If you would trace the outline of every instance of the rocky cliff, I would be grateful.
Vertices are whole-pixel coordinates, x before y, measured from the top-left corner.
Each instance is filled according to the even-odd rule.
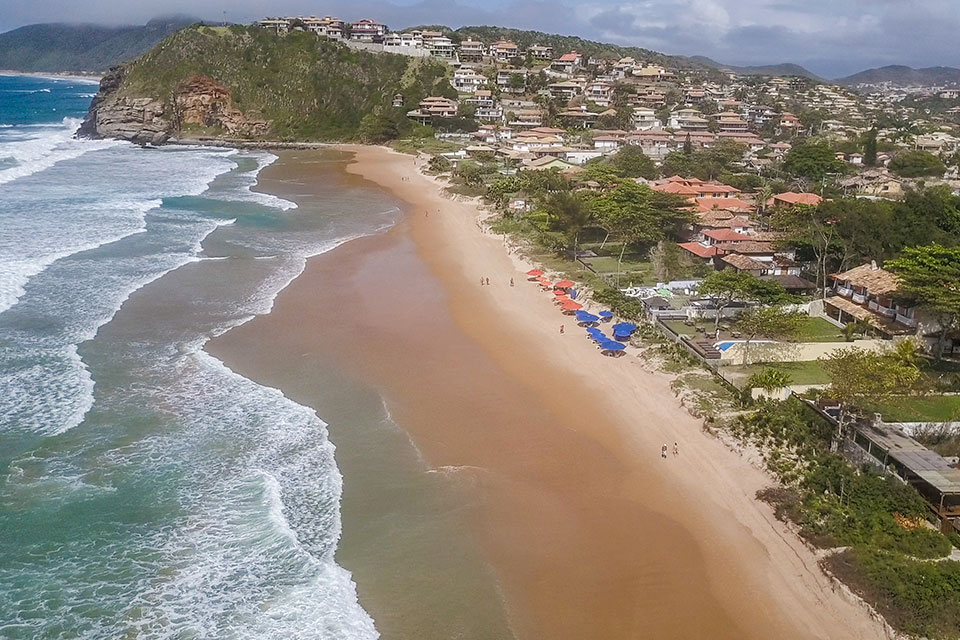
[[[129,97],[122,91],[128,68],[120,66],[112,69],[101,81],[100,88],[78,133],[81,137],[122,139],[144,144],[161,144],[180,134],[185,126],[193,125],[228,137],[255,138],[266,136],[270,130],[270,123],[265,120],[247,117],[233,105],[230,89],[207,75],[196,74],[188,77],[167,100],[151,97]]]

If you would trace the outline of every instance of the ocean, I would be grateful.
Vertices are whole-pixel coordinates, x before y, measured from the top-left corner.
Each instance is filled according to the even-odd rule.
[[[270,310],[274,297],[303,270],[307,259],[355,238],[380,232],[396,223],[401,209],[385,194],[331,179],[323,208],[301,211],[294,203],[252,190],[259,172],[277,158],[267,152],[193,147],[142,148],[118,141],[78,141],[72,137],[97,87],[76,79],[0,76],[0,637],[12,639],[81,638],[377,638],[375,620],[359,605],[356,584],[334,558],[341,532],[342,480],[325,424],[315,412],[237,374],[202,349],[207,340]]]

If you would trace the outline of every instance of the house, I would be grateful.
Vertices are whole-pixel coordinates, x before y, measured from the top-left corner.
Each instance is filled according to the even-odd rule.
[[[824,313],[830,318],[843,324],[857,320],[867,322],[881,335],[888,338],[900,335],[911,335],[917,333],[918,322],[914,308],[894,300],[900,283],[896,275],[877,266],[875,261],[841,273],[831,275],[835,295],[827,297],[824,301]]]
[[[501,40],[491,44],[489,50],[491,56],[495,58],[498,62],[507,62],[519,55],[519,49],[517,45],[511,41]]]
[[[336,40],[340,40],[344,38],[346,25],[343,20],[329,16],[322,18],[311,17],[301,19],[308,30],[321,36]]]
[[[459,59],[463,62],[481,62],[487,53],[486,45],[482,42],[469,38],[460,43],[459,54]]]
[[[523,193],[517,193],[507,197],[507,209],[514,212],[530,212],[534,207],[533,200],[527,195]]]
[[[856,165],[863,165],[863,155],[858,153],[852,153],[847,156],[846,160],[850,163]]]
[[[903,193],[903,181],[889,172],[886,168],[879,167],[866,170],[857,175],[839,180],[839,184],[845,191],[849,189],[857,193],[874,196],[897,198]]]
[[[418,109],[408,112],[407,116],[412,119],[416,120],[422,124],[429,124],[434,117],[444,118],[455,117],[458,112],[458,102],[445,97],[426,97],[419,104]]]
[[[635,129],[641,131],[648,130],[660,127],[661,123],[656,117],[655,110],[644,107],[639,107],[634,109],[633,116],[633,124]]]
[[[679,129],[685,131],[706,131],[708,127],[708,122],[698,110],[690,108],[681,108],[671,113],[668,122],[668,126],[672,129]]]
[[[429,52],[431,56],[446,60],[454,60],[456,57],[456,49],[451,39],[441,34],[431,35],[429,37],[425,36],[423,45]]]
[[[610,135],[602,135],[593,137],[594,149],[602,151],[613,151],[620,148],[623,139],[621,137]]]
[[[575,51],[570,51],[572,52],[563,55],[559,58],[553,61],[552,68],[560,72],[570,74],[583,65],[583,56]]]
[[[533,128],[542,126],[542,111],[538,108],[536,109],[516,109],[508,111],[507,115],[509,119],[512,113],[513,118],[508,120],[508,126],[520,128]]]
[[[756,260],[746,255],[738,254],[728,254],[723,256],[719,259],[724,265],[729,266],[739,273],[748,273],[757,277],[765,275],[769,265],[767,263]]]
[[[658,82],[667,76],[667,72],[662,66],[652,65],[646,65],[632,70],[632,75],[637,78],[642,82]]]
[[[423,49],[423,40],[421,34],[407,33],[398,33],[394,32],[386,35],[383,41],[385,51],[401,53],[406,53],[418,50]]]
[[[272,18],[268,17],[257,22],[257,25],[262,28],[274,31],[278,35],[284,34],[288,32],[290,28],[290,19],[286,18]]]
[[[780,127],[786,129],[796,129],[800,127],[800,119],[792,113],[785,112],[780,115],[779,122]]]
[[[527,48],[527,53],[535,60],[543,61],[552,60],[554,56],[554,47],[537,44],[531,46]]]
[[[548,88],[551,98],[564,100],[568,101],[581,93],[581,85],[575,82],[569,81],[561,81],[549,85]]]
[[[605,107],[609,106],[613,96],[614,89],[612,85],[604,82],[595,82],[587,85],[585,89],[585,94],[588,100],[592,101],[601,107]]]
[[[454,72],[451,82],[452,86],[460,93],[474,93],[480,88],[486,85],[488,79],[471,67],[462,66]]]
[[[748,131],[748,123],[740,117],[740,115],[734,112],[721,112],[710,117],[717,123],[719,132],[726,132],[739,133]]]
[[[369,19],[363,19],[350,24],[350,31],[349,39],[353,41],[360,42],[382,43],[388,29],[386,25],[377,22]]]
[[[558,158],[546,156],[525,163],[524,168],[528,170],[539,171],[553,169],[558,169],[562,172],[582,171],[582,168]]]
[[[822,197],[816,194],[810,193],[785,192],[774,196],[766,201],[767,208],[777,208],[783,206],[803,205],[814,206],[819,205],[822,201]]]
[[[394,95],[392,102],[392,106],[396,108],[403,107],[405,103],[405,99],[403,95],[399,93]]]

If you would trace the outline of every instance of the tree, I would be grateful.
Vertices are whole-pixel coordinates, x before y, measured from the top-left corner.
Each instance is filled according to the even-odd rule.
[[[450,170],[451,164],[449,159],[442,155],[434,155],[428,163],[428,168],[435,173],[443,173]]]
[[[877,136],[878,132],[875,126],[867,132],[864,143],[864,152],[863,161],[865,166],[872,167],[876,165],[877,157]]]
[[[948,334],[960,325],[960,248],[956,247],[949,248],[935,244],[905,249],[901,257],[887,262],[885,266],[899,277],[899,293],[912,299],[935,317],[940,326],[935,357],[941,360],[944,345]]]
[[[902,177],[911,178],[930,176],[942,176],[946,170],[944,163],[936,156],[926,151],[920,150],[912,150],[897,154],[890,162],[888,166],[890,171]]]
[[[754,339],[760,338],[773,339],[783,339],[796,336],[801,331],[804,315],[793,311],[788,311],[784,306],[759,306],[744,311],[738,319],[735,326],[745,337],[745,341],[743,345],[743,365],[748,364],[748,353],[750,345]]]
[[[920,372],[916,366],[906,364],[888,353],[880,353],[853,347],[835,350],[820,360],[830,379],[827,395],[841,404],[841,412],[838,422],[838,437],[843,435],[847,420],[852,414],[874,410],[880,402],[889,397],[899,390],[910,389],[919,378]]]
[[[639,185],[633,179],[622,180],[613,190],[600,196],[594,195],[590,197],[589,205],[599,225],[610,233],[618,235],[622,243],[620,254],[618,259],[617,278],[618,285],[623,256],[628,245],[641,245],[650,246],[657,243],[691,219],[691,213],[684,208],[685,204],[682,199],[672,194],[666,194],[655,191],[644,185]]]
[[[825,144],[809,142],[792,147],[785,157],[783,164],[784,170],[795,176],[815,181],[822,181],[829,173],[842,173],[846,168],[845,163],[837,159],[835,153]]]
[[[480,186],[483,182],[483,170],[477,163],[470,161],[461,161],[453,172],[453,175],[460,180],[466,185],[473,186]]]
[[[702,295],[711,297],[716,305],[715,331],[719,329],[720,320],[723,310],[735,301],[768,304],[782,301],[787,298],[787,294],[781,285],[775,281],[762,280],[747,272],[736,272],[731,269],[725,269],[718,271],[714,271],[702,280],[697,290]]]
[[[360,139],[367,144],[381,144],[389,140],[395,139],[398,135],[398,129],[396,123],[389,117],[381,112],[373,112],[364,116],[361,120],[358,132]]]
[[[547,209],[554,218],[567,238],[569,244],[572,249],[575,258],[578,254],[579,238],[582,231],[593,222],[593,212],[577,194],[568,192],[551,193],[547,200]]]
[[[746,389],[758,388],[762,389],[769,394],[773,394],[777,390],[782,389],[792,384],[792,377],[787,373],[777,369],[769,368],[765,368],[750,377],[746,384]]]
[[[652,159],[643,152],[641,147],[637,145],[626,145],[614,154],[610,161],[610,165],[614,167],[620,176],[627,178],[636,178],[640,177],[648,179],[652,179],[657,176],[658,170]]]

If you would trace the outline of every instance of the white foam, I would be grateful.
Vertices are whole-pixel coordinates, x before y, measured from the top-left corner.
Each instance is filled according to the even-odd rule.
[[[43,171],[63,161],[76,158],[86,153],[128,143],[111,140],[80,140],[73,137],[81,121],[74,118],[65,118],[59,127],[46,127],[50,130],[43,134],[26,140],[4,144],[2,151],[5,157],[13,158],[16,162],[15,166],[0,171],[0,186],[11,182]]]

